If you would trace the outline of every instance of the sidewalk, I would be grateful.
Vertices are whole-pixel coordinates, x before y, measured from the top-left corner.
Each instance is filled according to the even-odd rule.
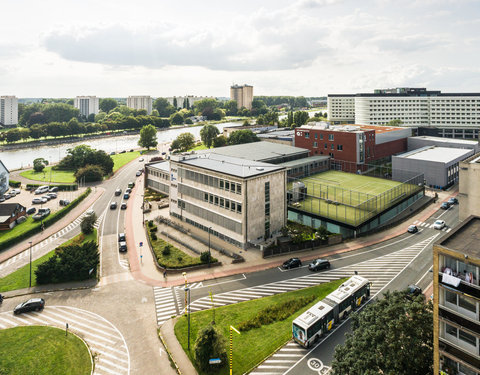
[[[160,328],[160,333],[165,345],[168,352],[171,355],[172,359],[178,368],[180,374],[185,375],[197,375],[197,372],[183,349],[178,341],[174,332],[174,327],[179,317],[167,320]],[[193,348],[194,343],[191,342],[191,351]]]

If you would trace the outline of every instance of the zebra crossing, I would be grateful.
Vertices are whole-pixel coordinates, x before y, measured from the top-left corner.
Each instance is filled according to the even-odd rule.
[[[102,317],[94,313],[84,310],[72,307],[64,306],[48,306],[41,312],[33,312],[25,313],[19,316],[14,315],[10,312],[0,313],[0,329],[4,329],[13,328],[19,326],[30,326],[32,325],[53,326],[64,329],[68,322],[68,330],[72,331],[86,341],[91,351],[95,364],[93,375],[130,374],[130,360],[128,348],[123,336],[117,328],[111,323]]]
[[[179,297],[176,295],[177,289],[173,288],[153,287],[157,320],[157,325],[160,326],[167,320],[172,316],[177,315],[178,311],[176,305],[176,299]]]
[[[129,263],[128,259],[119,259],[119,262],[120,266],[127,270],[129,270]]]
[[[426,229],[433,228],[434,224],[433,223],[429,223],[422,221],[417,220],[412,223],[418,227]],[[445,227],[440,230],[443,232],[449,233],[452,229],[453,228]]]

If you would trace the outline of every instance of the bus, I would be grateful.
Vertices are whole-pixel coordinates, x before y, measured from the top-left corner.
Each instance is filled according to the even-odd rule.
[[[371,283],[365,278],[358,275],[355,275],[339,286],[339,288],[317,303],[294,320],[292,326],[292,336],[295,341],[304,347],[308,348],[319,340],[322,335],[331,330],[333,326],[348,316],[349,313],[355,310],[362,304],[369,299]]]

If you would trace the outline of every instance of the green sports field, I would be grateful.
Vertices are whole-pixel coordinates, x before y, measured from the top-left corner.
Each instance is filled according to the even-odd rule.
[[[327,171],[297,180],[304,183],[307,190],[305,200],[291,204],[293,207],[325,217],[350,224],[357,225],[363,222],[392,205],[397,201],[415,192],[419,189],[417,185],[404,183],[378,178],[338,171]],[[289,182],[288,189],[293,189],[293,182]]]

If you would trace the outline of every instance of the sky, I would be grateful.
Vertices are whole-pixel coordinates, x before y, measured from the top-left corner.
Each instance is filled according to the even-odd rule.
[[[404,87],[425,87],[446,92],[480,92],[480,1],[476,0],[247,0],[238,1],[222,0],[43,0],[1,0],[0,47],[0,95],[15,95],[19,97],[73,97],[77,95],[95,95],[101,97],[125,97],[129,95],[173,96],[190,95],[228,97],[230,85],[234,83],[254,85],[254,95],[324,96],[328,94],[370,92],[377,88]]]

